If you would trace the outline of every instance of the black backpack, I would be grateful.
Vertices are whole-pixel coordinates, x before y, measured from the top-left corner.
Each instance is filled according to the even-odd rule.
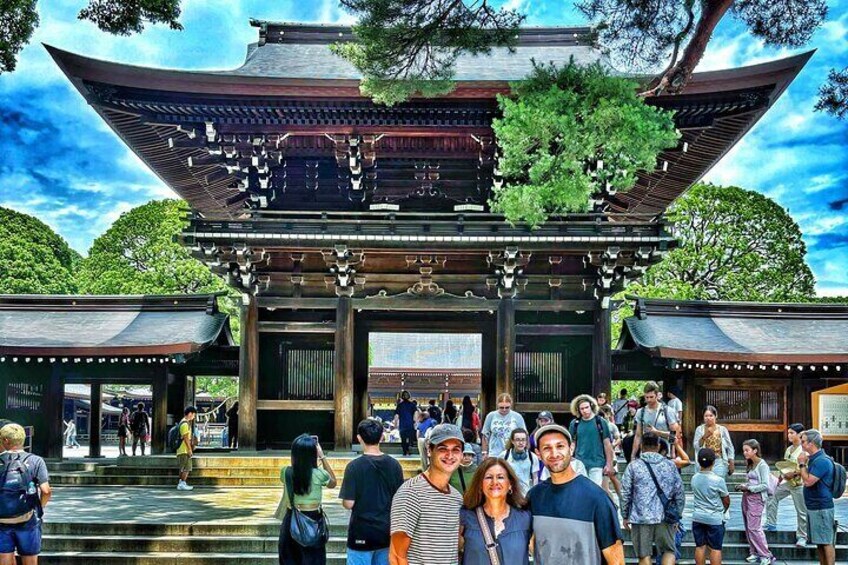
[[[176,452],[179,448],[182,441],[182,437],[180,435],[180,427],[183,421],[180,421],[169,430],[167,438],[167,446],[170,452]]]
[[[23,515],[39,506],[38,495],[38,490],[35,486],[37,481],[27,463],[30,455],[25,453],[4,453],[0,458],[0,519],[16,518]],[[32,482],[33,488],[29,489]]]
[[[831,491],[833,499],[839,499],[844,495],[846,488],[846,468],[837,462],[831,457],[829,457],[834,467],[833,476],[833,481],[831,485]]]

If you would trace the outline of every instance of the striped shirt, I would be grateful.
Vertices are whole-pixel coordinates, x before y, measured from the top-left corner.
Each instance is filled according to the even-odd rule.
[[[449,492],[440,491],[422,474],[404,482],[393,498],[391,513],[391,533],[404,532],[411,538],[407,557],[410,565],[452,565],[458,563],[458,543],[459,515],[463,500],[461,495],[454,487],[449,487]]]

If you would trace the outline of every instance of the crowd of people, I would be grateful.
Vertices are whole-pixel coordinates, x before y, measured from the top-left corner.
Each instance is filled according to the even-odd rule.
[[[639,400],[628,398],[626,390],[610,405],[604,396],[579,395],[571,404],[573,419],[567,427],[557,424],[549,411],[540,412],[530,432],[521,414],[514,411],[511,397],[503,393],[482,423],[468,396],[458,410],[452,403],[439,408],[434,402],[421,408],[404,393],[399,400],[395,416],[407,456],[416,441],[421,453],[422,473],[404,482],[400,463],[379,449],[385,430],[381,422],[369,418],[360,423],[356,434],[364,453],[347,466],[339,495],[345,508],[352,510],[347,542],[348,563],[376,565],[461,564],[492,565],[535,562],[545,564],[624,564],[623,528],[629,530],[633,549],[641,565],[676,563],[680,555],[686,499],[680,470],[694,463],[698,468],[692,479],[692,525],[696,563],[720,565],[726,523],[730,517],[730,494],[726,480],[733,474],[736,451],[727,428],[719,424],[717,408],[707,405],[692,442],[696,460],[691,462],[682,438],[683,404],[677,391],[667,391],[665,403],[657,383],[646,383]],[[746,463],[744,480],[734,487],[742,496],[741,512],[750,554],[746,561],[763,565],[775,562],[764,531],[774,529],[779,501],[791,496],[798,516],[797,546],[816,545],[821,564],[834,565],[836,524],[833,503],[838,467],[823,451],[821,433],[794,423],[786,432],[790,445],[774,476],[756,439],[745,440],[740,449]],[[335,485],[336,479],[315,436],[301,435],[293,446],[291,471],[282,470],[285,493],[278,508],[282,523],[279,548],[280,563],[304,565],[326,563],[327,524],[320,507],[321,489]],[[630,461],[619,475],[619,458]]]

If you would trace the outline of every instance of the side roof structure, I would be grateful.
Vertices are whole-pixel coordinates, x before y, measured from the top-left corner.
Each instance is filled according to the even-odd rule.
[[[226,313],[218,312],[216,294],[197,295],[125,296],[0,295],[0,355],[33,358],[52,356],[119,357],[158,357],[196,353],[213,344],[232,345]]]
[[[352,142],[357,145],[368,170],[363,182],[365,202],[379,202],[380,190],[390,199],[420,191],[450,194],[464,202],[486,206],[493,181],[494,148],[491,121],[498,113],[495,96],[509,92],[509,81],[524,77],[533,59],[563,63],[573,56],[579,63],[597,61],[602,57],[589,38],[589,28],[542,28],[521,30],[516,52],[495,48],[489,56],[460,58],[457,70],[457,89],[438,100],[417,98],[391,108],[376,105],[360,94],[358,76],[347,63],[330,52],[329,43],[350,38],[348,27],[253,22],[259,29],[259,41],[249,48],[246,62],[238,70],[198,72],[153,69],[96,60],[47,46],[48,50],[76,88],[137,155],[178,194],[207,219],[241,219],[247,217],[246,206],[273,210],[354,209],[362,202],[349,195],[350,173],[346,168]],[[659,169],[642,174],[631,191],[607,197],[610,213],[658,214],[702,176],[764,115],[804,66],[812,52],[776,61],[727,71],[696,73],[681,95],[649,97],[648,103],[674,111],[676,124],[683,134],[679,147],[661,153]],[[414,163],[448,158],[438,175],[425,176],[423,189]]]
[[[760,365],[809,364],[814,365],[848,363],[848,304],[772,304],[736,302],[686,301],[637,299],[635,315],[625,320],[619,349],[641,350],[654,359],[702,362],[755,364]],[[839,365],[835,372],[848,368]]]

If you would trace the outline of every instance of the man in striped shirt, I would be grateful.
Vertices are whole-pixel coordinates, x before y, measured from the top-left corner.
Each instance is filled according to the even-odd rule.
[[[458,546],[459,514],[463,499],[461,494],[449,484],[451,476],[460,464],[464,446],[463,436],[459,427],[451,424],[441,424],[432,428],[427,444],[430,466],[425,472],[405,482],[397,492],[392,502],[391,517],[391,538],[389,554],[391,565],[455,565],[458,561]]]

